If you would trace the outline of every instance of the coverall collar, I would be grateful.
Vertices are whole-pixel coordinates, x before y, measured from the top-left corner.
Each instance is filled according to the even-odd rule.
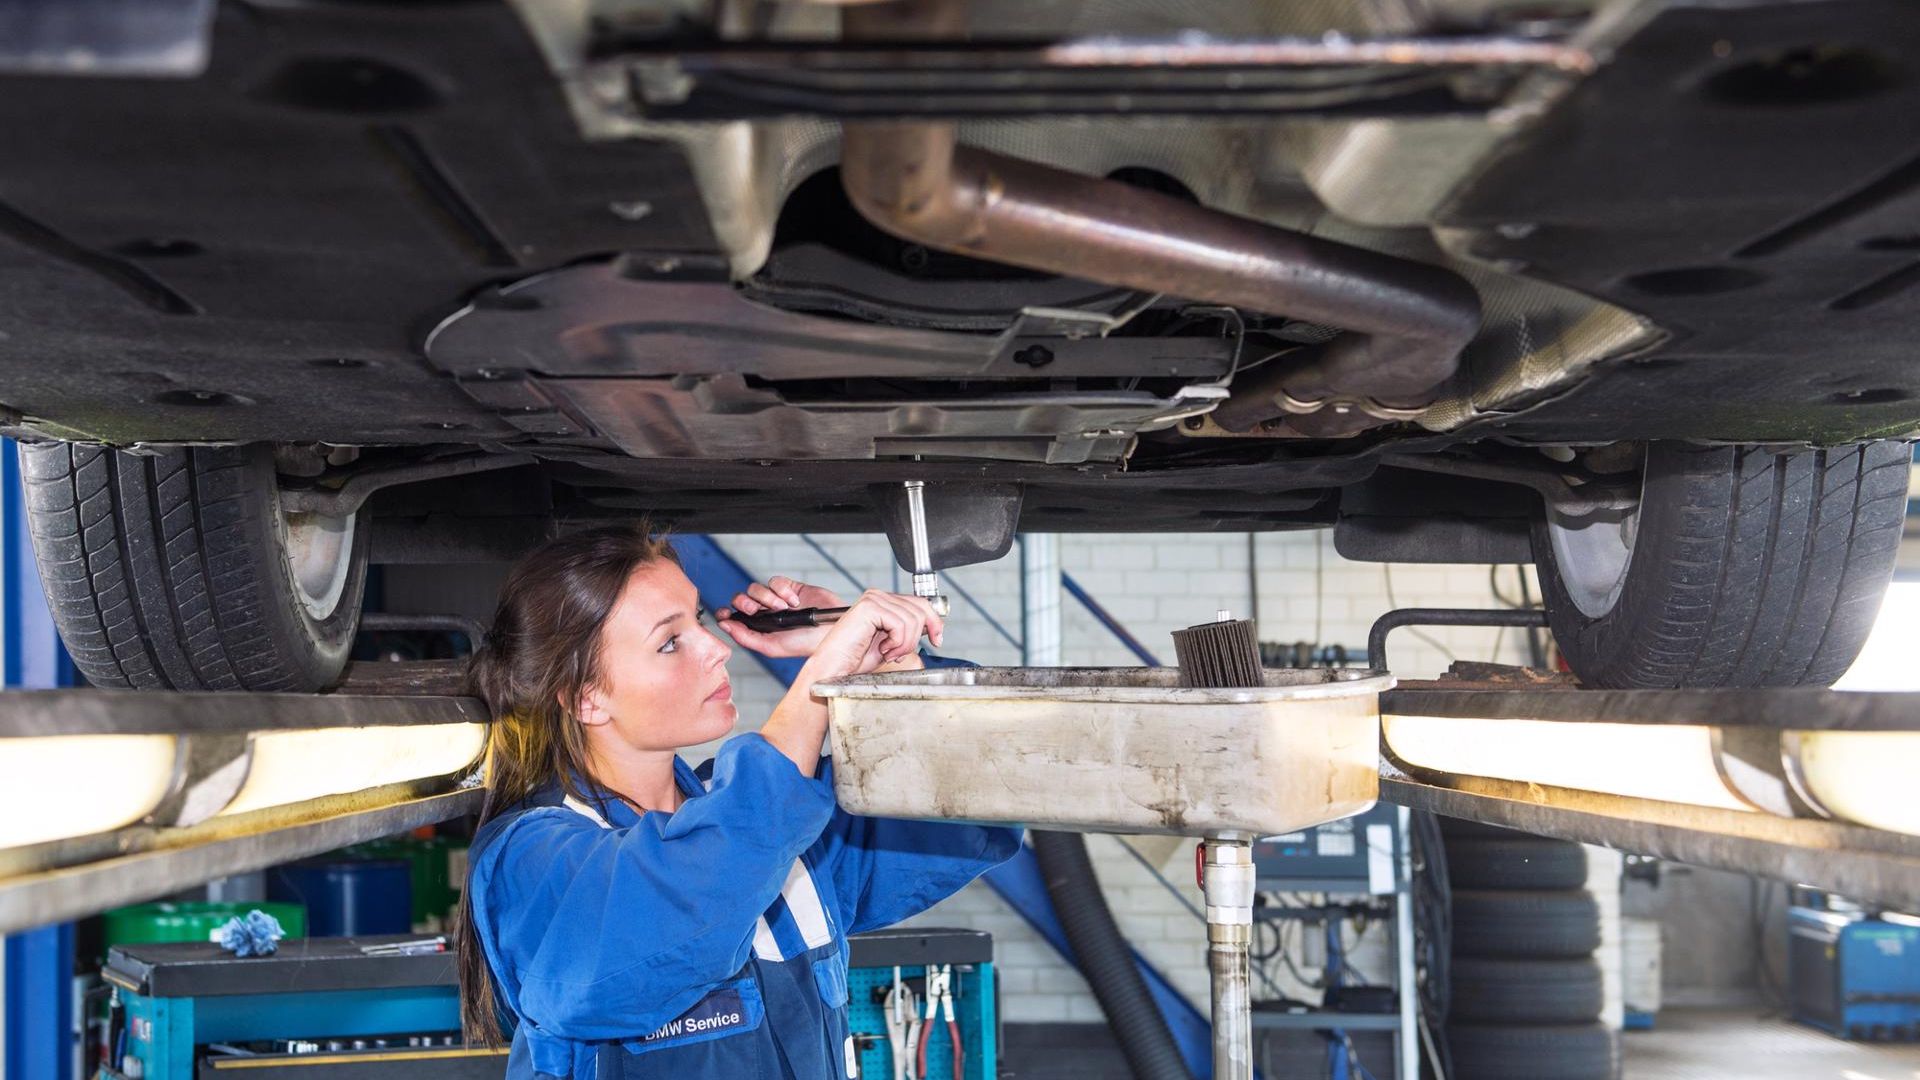
[[[582,806],[575,809],[602,820],[611,828],[629,828],[639,823],[640,815],[625,801],[588,777],[575,772],[571,774],[575,789],[582,792]],[[705,794],[705,788],[694,769],[682,758],[676,755],[673,765],[677,788],[688,800]],[[564,788],[556,782],[543,797],[534,801],[565,805]]]

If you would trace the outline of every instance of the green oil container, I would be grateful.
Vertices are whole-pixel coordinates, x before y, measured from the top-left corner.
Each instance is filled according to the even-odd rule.
[[[161,942],[206,942],[232,918],[259,909],[276,918],[289,938],[306,937],[306,910],[301,904],[278,901],[252,902],[152,902],[109,910],[103,914],[105,947],[134,943]]]

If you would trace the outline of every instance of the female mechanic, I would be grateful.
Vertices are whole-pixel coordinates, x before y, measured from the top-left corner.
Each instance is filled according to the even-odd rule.
[[[943,623],[923,599],[869,591],[834,625],[763,636],[729,620],[717,623],[738,645],[769,656],[806,658],[798,677],[759,731],[730,738],[708,764],[692,769],[675,752],[728,735],[737,719],[725,666],[732,648],[701,624],[697,594],[669,546],[640,526],[583,531],[546,544],[517,565],[505,584],[492,628],[471,662],[473,683],[494,716],[480,829],[474,838],[458,933],[463,1017],[472,1041],[496,1044],[510,1027],[509,1079],[749,1078],[823,1080],[853,1075],[854,1049],[846,1018],[848,935],[884,926],[923,911],[1018,850],[1020,830],[854,817],[837,809],[823,748],[827,709],[809,690],[820,679],[920,667],[919,638],[941,642]],[[776,578],[733,599],[740,611],[840,604],[824,589]]]

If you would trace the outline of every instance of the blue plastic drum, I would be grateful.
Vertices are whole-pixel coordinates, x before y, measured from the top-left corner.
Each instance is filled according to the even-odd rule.
[[[273,868],[268,873],[268,898],[305,904],[308,936],[355,936],[411,933],[412,889],[410,864],[404,859],[351,860],[336,858],[320,858]]]

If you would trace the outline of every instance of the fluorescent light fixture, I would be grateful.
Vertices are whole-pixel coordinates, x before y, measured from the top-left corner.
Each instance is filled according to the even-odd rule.
[[[1920,836],[1920,801],[1913,792],[1916,777],[1920,777],[1920,732],[1880,732],[1803,731],[1792,733],[1787,741],[1804,794],[1833,816],[1866,826]],[[1916,652],[1920,652],[1920,582],[1896,582],[1888,589],[1873,628],[1857,660],[1835,688],[1856,691],[1920,691],[1920,664],[1915,663]]]
[[[1710,727],[1384,716],[1382,733],[1390,751],[1409,766],[1464,776],[1475,776],[1733,810],[1754,810],[1733,791],[1719,769],[1742,769],[1740,758],[1719,753]],[[1920,732],[1789,731],[1781,739],[1788,771],[1803,798],[1834,818],[1870,827],[1920,836],[1920,802],[1911,792],[1920,771]],[[1836,688],[1841,690],[1920,691],[1920,667],[1913,658],[1920,649],[1920,582],[1897,582],[1889,588],[1873,630],[1858,659]],[[1763,788],[1765,777],[1756,777],[1755,792]]]
[[[460,771],[476,761],[485,744],[486,724],[449,724],[301,730],[255,734],[253,741],[252,762],[245,785],[221,812],[223,816]]]
[[[1840,819],[1875,828],[1920,836],[1920,801],[1913,792],[1916,777],[1920,775],[1920,732],[1798,732],[1790,734],[1788,745],[1793,747],[1798,779],[1808,796],[1827,812]]]
[[[0,738],[0,849],[112,831],[142,821],[157,811],[181,777],[180,739],[173,735],[92,735]],[[459,772],[476,762],[486,742],[485,724],[449,724],[275,731],[253,734],[249,753],[234,762],[247,770],[238,792],[218,813],[229,815]]]
[[[1718,772],[1710,727],[1424,717],[1391,715],[1383,717],[1383,735],[1393,754],[1408,765],[1441,772],[1599,792],[1630,797],[1746,811],[1753,808],[1732,793]]]
[[[112,830],[134,823],[152,811],[166,793],[173,779],[176,739],[170,735],[75,735],[0,739],[0,810],[0,847],[11,847]]]

